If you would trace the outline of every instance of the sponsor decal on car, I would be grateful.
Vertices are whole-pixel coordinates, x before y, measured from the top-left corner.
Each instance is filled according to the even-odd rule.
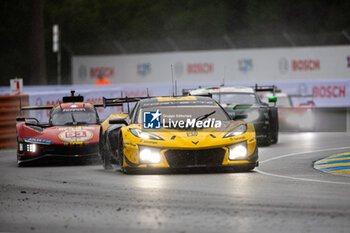
[[[86,109],[84,108],[74,108],[78,106],[74,104],[73,104],[69,106],[73,108],[71,109],[62,109],[64,113],[65,112],[75,112],[86,111]]]
[[[145,111],[143,114],[143,127],[146,129],[160,129],[161,127],[161,114],[158,109],[156,112],[152,111]]]
[[[148,129],[160,129],[162,125],[164,129],[165,128],[178,128],[182,129],[191,128],[213,128],[211,127],[219,128],[222,126],[222,122],[219,120],[214,119],[216,118],[208,118],[204,120],[194,118],[190,115],[183,115],[179,114],[173,115],[167,115],[163,119],[161,118],[162,114],[158,109],[156,112],[152,111],[145,111],[143,114],[143,128]],[[186,118],[184,119],[178,120],[174,120],[170,117],[181,118]],[[216,112],[214,110],[214,112],[212,114]]]
[[[52,144],[52,140],[43,139],[33,138],[26,137],[25,140],[27,142],[42,144]]]
[[[83,142],[87,141],[93,137],[93,133],[91,131],[87,130],[80,130],[70,129],[62,132],[58,135],[61,140],[68,142]]]

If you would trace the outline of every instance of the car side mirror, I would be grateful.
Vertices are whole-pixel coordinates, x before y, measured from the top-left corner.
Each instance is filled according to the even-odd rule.
[[[25,118],[25,120],[24,120],[26,125],[38,126],[41,127],[40,123],[39,122],[36,118]]]
[[[111,119],[109,120],[109,124],[121,124],[128,125],[128,123],[125,118],[114,118],[116,119]]]
[[[16,121],[19,122],[24,122],[25,121],[25,117],[16,117]]]

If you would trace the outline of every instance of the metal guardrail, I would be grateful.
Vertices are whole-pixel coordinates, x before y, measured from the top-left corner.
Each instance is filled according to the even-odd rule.
[[[0,97],[0,149],[9,148],[16,148],[17,144],[16,137],[16,117],[20,115],[20,103],[22,100],[22,106],[28,105],[28,95],[5,95]]]

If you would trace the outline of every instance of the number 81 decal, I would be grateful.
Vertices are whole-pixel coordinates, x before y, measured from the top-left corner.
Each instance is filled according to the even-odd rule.
[[[92,138],[93,134],[91,131],[85,130],[69,130],[61,132],[59,135],[58,135],[61,140],[69,142],[83,142],[88,140]]]

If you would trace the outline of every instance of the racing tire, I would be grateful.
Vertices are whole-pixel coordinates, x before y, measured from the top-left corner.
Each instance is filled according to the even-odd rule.
[[[278,130],[277,132],[273,132],[272,134],[271,141],[272,144],[276,144],[278,141]]]
[[[121,172],[125,174],[129,173],[127,168],[124,165],[124,161],[125,161],[124,157],[125,157],[124,153],[123,138],[121,134],[119,138],[118,149],[118,156],[117,156],[118,158],[121,170]]]
[[[99,153],[102,163],[103,166],[105,170],[109,170],[113,169],[113,167],[110,160],[110,157],[107,151],[106,151],[104,147],[105,145],[104,146],[104,141],[102,137],[100,137],[99,148]]]
[[[278,141],[279,124],[278,117],[278,112],[277,108],[274,108],[270,110],[270,127],[271,132],[270,135],[270,139],[272,144],[276,144]]]
[[[271,140],[272,142],[271,137],[269,133],[266,137],[267,138],[265,138],[258,140],[258,146],[270,146],[271,144]]]
[[[129,167],[125,166],[125,162],[124,164],[125,159],[123,139],[122,135],[120,135],[120,137],[118,149],[118,159],[120,160],[119,163],[121,168],[121,172],[124,174],[136,174],[138,172],[137,168],[131,167]]]

